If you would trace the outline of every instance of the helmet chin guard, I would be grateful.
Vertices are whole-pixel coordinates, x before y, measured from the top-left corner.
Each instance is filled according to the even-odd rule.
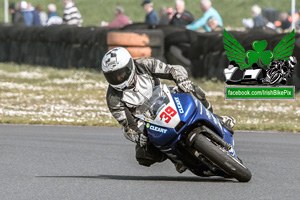
[[[134,77],[135,71],[135,66],[133,63],[133,70],[131,72],[130,76],[127,81],[124,82],[118,85],[109,84],[113,87],[113,88],[119,91],[122,91],[128,87],[132,81]]]
[[[131,56],[128,51],[124,48],[120,47],[117,47],[107,52],[103,58],[102,63],[102,70],[106,79],[112,87],[116,89],[117,90],[121,91],[128,87],[132,81],[134,77],[135,71],[135,67],[134,62]]]

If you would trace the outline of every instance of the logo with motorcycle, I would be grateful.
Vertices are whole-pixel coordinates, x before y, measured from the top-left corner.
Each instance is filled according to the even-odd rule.
[[[252,46],[253,50],[246,51],[242,45],[235,39],[233,35],[224,30],[224,37],[223,39],[225,52],[230,62],[229,66],[224,69],[224,73],[226,80],[226,84],[243,85],[254,85],[258,84],[269,85],[284,85],[287,83],[287,79],[292,77],[292,74],[297,63],[296,57],[292,56],[295,44],[295,34],[294,30],[290,33],[286,34],[285,36],[277,45],[272,51],[266,49],[267,45],[268,45],[266,40],[258,41],[253,41]]]

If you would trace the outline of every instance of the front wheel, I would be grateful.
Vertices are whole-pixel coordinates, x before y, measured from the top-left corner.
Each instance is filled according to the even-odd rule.
[[[235,178],[240,182],[249,182],[252,176],[250,170],[242,164],[239,160],[234,157],[220,146],[218,146],[211,142],[208,138],[201,134],[199,134],[196,138],[194,142],[193,147],[221,169],[225,172],[231,176]]]

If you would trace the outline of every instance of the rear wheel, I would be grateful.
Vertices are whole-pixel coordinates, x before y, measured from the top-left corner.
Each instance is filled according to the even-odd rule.
[[[210,140],[208,138],[201,134],[199,134],[196,138],[193,147],[202,154],[208,159],[220,168],[229,175],[235,178],[240,182],[249,182],[252,176],[250,170],[243,165],[239,160],[235,158],[229,153],[220,146],[216,145]]]

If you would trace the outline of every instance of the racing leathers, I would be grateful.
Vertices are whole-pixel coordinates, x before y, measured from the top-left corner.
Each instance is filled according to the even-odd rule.
[[[183,92],[187,92],[192,91],[195,97],[197,97],[206,108],[212,111],[212,105],[205,99],[205,94],[201,88],[192,84],[188,79],[188,74],[184,67],[177,65],[170,65],[153,58],[142,58],[134,60],[136,70],[134,80],[133,87],[129,87],[120,92],[109,85],[107,93],[107,101],[108,107],[113,116],[119,123],[122,127],[126,138],[139,144],[143,144],[148,140],[140,128],[142,125],[134,116],[135,108],[143,104],[145,98],[149,100],[152,95],[153,87],[160,84],[159,78],[164,79],[173,80]]]

